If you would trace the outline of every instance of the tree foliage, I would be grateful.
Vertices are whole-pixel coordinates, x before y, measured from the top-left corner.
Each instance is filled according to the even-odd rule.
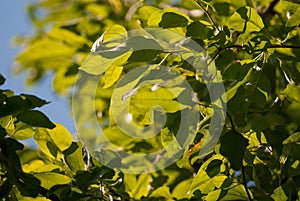
[[[44,114],[35,109],[49,103],[35,96],[25,94],[15,95],[10,90],[1,90],[0,99],[0,158],[1,164],[0,179],[0,196],[12,200],[119,200],[285,200],[300,200],[300,86],[300,61],[300,3],[296,0],[278,0],[242,1],[224,0],[136,1],[109,0],[105,1],[89,0],[43,0],[28,7],[28,12],[36,31],[34,35],[17,39],[27,47],[17,56],[16,61],[21,64],[20,70],[30,70],[29,83],[36,83],[47,71],[54,72],[53,87],[57,93],[69,93],[79,71],[95,76],[104,73],[99,82],[95,97],[95,110],[98,115],[98,121],[104,127],[106,137],[119,148],[131,152],[149,153],[166,146],[176,135],[179,112],[186,109],[177,99],[183,92],[178,89],[173,94],[161,88],[153,94],[147,85],[136,90],[135,86],[143,78],[137,77],[129,83],[123,83],[123,88],[118,85],[126,74],[145,64],[153,65],[152,73],[147,74],[140,69],[141,74],[153,76],[152,80],[165,80],[162,75],[155,74],[155,65],[161,64],[181,75],[197,94],[197,109],[204,117],[199,121],[195,138],[177,162],[162,170],[152,173],[133,175],[110,169],[101,164],[87,151],[86,146],[80,140],[75,141],[67,130],[60,124],[51,122]],[[139,51],[132,46],[131,50],[111,58],[104,58],[100,53],[90,54],[91,46],[97,44],[94,50],[114,37],[133,29],[144,30],[148,28],[166,29],[181,34],[192,39],[202,46],[215,64],[225,89],[227,111],[225,125],[220,139],[214,148],[205,154],[204,158],[199,155],[204,137],[209,135],[208,127],[215,106],[213,97],[209,97],[205,78],[199,78],[199,72],[183,59],[176,56],[175,51],[153,50]],[[152,105],[162,105],[168,117],[165,126],[157,136],[149,139],[137,140],[127,136],[117,127],[112,111],[122,107],[113,101],[114,90],[131,91],[121,99],[130,98],[129,109],[133,115],[133,121],[142,126],[149,125],[158,111],[151,110]],[[40,150],[25,148],[19,141],[33,137]],[[79,128],[84,127],[84,123],[90,114],[83,114],[78,118]],[[84,98],[81,102],[81,108],[92,107]],[[90,86],[87,81],[81,90],[90,93]],[[103,64],[102,68],[95,68],[95,62]],[[86,136],[91,135],[91,131],[86,128]],[[133,167],[139,161],[129,161]],[[1,75],[0,84],[4,83],[5,79]]]

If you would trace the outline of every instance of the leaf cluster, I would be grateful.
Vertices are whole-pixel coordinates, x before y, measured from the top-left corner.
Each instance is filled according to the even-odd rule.
[[[36,34],[30,38],[25,38],[28,48],[19,54],[15,61],[22,63],[22,70],[29,69],[34,72],[28,80],[33,83],[40,79],[46,71],[53,70],[55,75],[53,82],[54,89],[59,93],[65,93],[75,83],[77,72],[82,71],[92,77],[102,74],[96,93],[93,112],[81,114],[92,106],[88,99],[81,99],[80,105],[74,105],[78,110],[78,127],[81,131],[90,117],[96,113],[106,137],[121,150],[138,153],[149,153],[167,146],[176,136],[180,119],[179,113],[190,108],[193,103],[182,103],[179,96],[186,96],[188,90],[180,85],[186,80],[197,95],[196,100],[197,110],[202,116],[198,123],[195,139],[177,162],[164,170],[149,174],[134,175],[117,173],[97,163],[85,150],[81,142],[74,142],[67,131],[56,123],[56,128],[44,115],[33,109],[47,103],[39,98],[28,95],[15,96],[6,91],[2,91],[0,111],[4,147],[15,141],[11,141],[16,135],[21,139],[33,136],[39,147],[43,157],[23,164],[31,174],[23,173],[19,161],[9,163],[17,164],[13,176],[9,177],[4,165],[2,189],[17,189],[23,196],[27,196],[27,190],[21,188],[20,180],[26,182],[29,177],[33,176],[39,180],[28,179],[35,185],[40,186],[40,190],[28,196],[56,196],[56,199],[67,200],[71,198],[94,199],[152,200],[300,200],[300,160],[299,156],[300,110],[300,67],[299,63],[300,53],[300,5],[298,0],[268,0],[254,1],[214,0],[150,1],[138,2],[117,0],[109,1],[81,0],[77,1],[44,0],[29,7],[29,13],[36,29]],[[108,57],[100,52],[116,45],[111,40],[133,29],[146,30],[148,27],[169,30],[192,39],[205,49],[205,53],[216,66],[217,71],[205,72],[194,68],[182,57],[177,56],[174,50],[161,48],[155,39],[135,38],[134,42],[121,47],[118,54]],[[128,101],[133,120],[138,126],[146,127],[166,113],[166,124],[157,136],[147,139],[138,140],[128,136],[118,127],[114,115],[122,115],[122,104],[115,100]],[[209,124],[214,112],[226,116],[224,128],[220,139],[214,148],[199,156],[205,137],[210,135]],[[206,81],[219,75],[223,78],[221,82],[225,88],[226,97],[227,114],[218,113],[221,105],[214,96],[209,96]],[[172,79],[156,72],[160,63],[179,77],[171,94],[164,86],[165,81]],[[95,138],[93,130],[85,129],[86,143],[102,142],[105,146],[105,139]],[[95,92],[89,80],[78,80],[84,84],[80,91],[89,95]],[[2,146],[4,162],[11,155],[16,154],[15,148],[10,148],[7,152]],[[140,162],[120,157],[117,160],[127,161],[129,167],[133,168]],[[121,81],[131,71],[135,71],[137,75],[128,82]],[[156,49],[139,50],[136,44],[148,44]],[[26,124],[28,131],[17,134],[18,127]],[[179,143],[169,150],[172,154],[183,146]],[[175,35],[166,38],[170,44],[177,41]],[[39,170],[35,164],[41,163],[49,169]],[[39,8],[46,12],[45,17],[38,17]],[[164,114],[159,108],[152,109],[153,105],[160,105],[165,109]],[[151,65],[150,69],[136,68],[146,64]],[[147,81],[140,89],[136,86]],[[159,90],[151,90],[155,85]],[[94,53],[90,55],[90,46]],[[83,160],[82,156],[89,158]]]

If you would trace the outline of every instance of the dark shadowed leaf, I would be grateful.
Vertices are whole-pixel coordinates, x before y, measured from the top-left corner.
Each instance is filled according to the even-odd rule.
[[[25,97],[26,100],[27,98],[28,102],[29,100],[31,104],[30,106],[31,108],[40,107],[46,104],[49,104],[50,102],[44,100],[37,97],[33,95],[25,94],[20,94],[21,97]]]
[[[171,12],[167,12],[162,15],[162,19],[159,24],[160,27],[164,28],[181,27],[186,27],[188,23],[188,21],[184,16]]]
[[[207,39],[213,35],[213,31],[212,28],[207,25],[203,24],[202,22],[196,21],[194,22],[193,22],[187,27],[187,31],[186,36],[191,37],[195,39]]]
[[[213,177],[219,174],[220,170],[220,168],[223,162],[221,160],[215,159],[210,162],[205,170],[205,171],[209,177]]]
[[[17,115],[17,120],[21,121],[28,124],[32,126],[38,127],[42,127],[51,129],[55,128],[55,124],[50,121],[48,117],[41,112],[36,110],[30,110],[28,111],[22,112],[21,114]]]
[[[239,170],[241,167],[245,149],[246,148],[248,144],[248,140],[242,136],[243,135],[239,133],[234,130],[232,130],[228,132],[221,138],[221,144],[220,151],[222,155],[226,156],[231,164],[231,167],[235,170]]]
[[[3,85],[6,79],[4,78],[2,74],[0,74],[0,85]]]

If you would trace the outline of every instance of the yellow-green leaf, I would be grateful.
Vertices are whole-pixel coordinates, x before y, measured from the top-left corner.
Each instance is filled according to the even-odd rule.
[[[62,152],[69,148],[71,145],[73,141],[73,137],[72,136],[66,128],[60,124],[56,123],[56,127],[53,129],[52,130],[48,129],[47,130],[50,136],[54,143],[59,149]]]
[[[57,185],[63,184],[67,184],[71,182],[71,178],[67,176],[60,174],[52,172],[44,172],[46,173],[41,173],[35,174],[33,175],[41,181],[41,186],[47,189],[50,189],[52,186]]]
[[[243,32],[257,32],[264,28],[264,24],[262,19],[259,15],[255,9],[247,6],[246,7],[242,7],[237,10],[229,19],[228,24],[229,28],[230,28],[236,31]]]

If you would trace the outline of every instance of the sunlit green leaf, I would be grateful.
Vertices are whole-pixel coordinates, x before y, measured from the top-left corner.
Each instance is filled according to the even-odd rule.
[[[65,156],[65,160],[68,166],[69,166],[71,170],[75,172],[80,170],[84,170],[85,169],[85,165],[82,156],[83,156],[82,149],[82,143],[80,142],[73,142],[71,146],[66,150],[63,152]]]
[[[170,192],[170,189],[168,187],[164,186],[157,188],[156,190],[151,193],[150,197],[165,198],[169,199],[173,197],[172,196]]]
[[[34,129],[29,125],[25,124],[22,122],[17,122],[16,125],[14,132],[11,135],[12,137],[18,140],[24,140],[29,138],[33,136],[35,133]]]
[[[134,17],[140,20],[145,24],[147,24],[147,22],[152,13],[157,12],[155,11],[159,11],[159,9],[153,6],[143,6],[139,8],[135,13]]]
[[[261,17],[260,17],[255,9],[247,6],[246,7],[242,7],[237,10],[230,18],[228,24],[229,28],[230,28],[236,31],[243,32],[247,32],[260,31],[264,26],[264,24]]]
[[[177,97],[169,90],[161,87],[154,91],[151,86],[148,85],[148,86],[140,88],[136,93],[131,99],[130,104],[131,108],[140,112],[144,112],[150,111],[150,109],[154,106],[159,106],[163,107],[166,112],[174,113],[175,112],[185,108],[185,106],[181,106],[176,100],[173,100]],[[178,94],[182,91],[179,87],[178,89]]]
[[[300,133],[298,132],[295,133],[291,135],[286,139],[283,141],[283,144],[287,144],[294,143],[300,144]]]
[[[296,86],[289,84],[288,84],[286,88],[282,91],[282,95],[283,94],[289,98],[289,99],[293,101],[300,102],[300,85]]]
[[[300,23],[300,8],[298,7],[294,14],[293,14],[287,22],[287,26],[289,27],[298,26]]]
[[[132,191],[131,194],[132,192],[132,197],[136,199],[140,199],[142,196],[146,196],[148,194],[148,190],[147,186],[149,185],[151,177],[149,174],[143,174],[138,177],[137,182],[135,187]]]
[[[83,46],[84,44],[88,44],[89,41],[84,37],[76,34],[73,32],[69,31],[65,29],[61,29],[61,28],[56,27],[52,29],[51,32],[48,33],[48,36],[53,38],[59,40],[63,41],[72,46],[79,47]]]
[[[229,189],[226,194],[222,199],[227,200],[239,200],[243,201],[242,200],[246,201],[250,199],[248,197],[246,191],[243,185],[239,184],[240,185],[234,185],[233,188],[229,188]]]
[[[56,127],[53,129],[47,129],[47,131],[49,135],[53,141],[54,143],[59,149],[62,152],[69,148],[71,145],[73,141],[73,138],[69,131],[63,126],[60,124],[56,123]]]
[[[58,173],[50,172],[46,172],[44,173],[40,173],[34,174],[34,177],[38,178],[41,182],[41,186],[47,189],[49,189],[55,185],[63,184],[67,184],[71,182],[71,178],[67,176]]]
[[[172,196],[178,198],[178,199],[187,198],[189,197],[189,194],[190,186],[193,181],[192,177],[191,179],[188,179],[183,181],[176,185],[172,192]]]
[[[54,60],[56,58],[67,58],[74,55],[76,50],[74,47],[71,47],[58,41],[47,39],[42,39],[37,41],[33,44],[21,54],[18,56],[16,60],[20,62],[24,65],[29,66],[33,65],[35,61],[41,61],[46,62],[48,59],[50,62],[50,59]]]
[[[284,190],[281,186],[280,186],[276,188],[271,196],[275,201],[286,201],[288,200],[288,196],[286,194]]]
[[[150,27],[160,27],[165,28],[182,27],[186,27],[188,24],[189,20],[190,20],[188,16],[187,16],[183,13],[173,8],[167,8],[163,10],[159,10],[153,13],[152,14],[149,18],[147,24]],[[171,20],[169,24],[168,20]]]
[[[212,177],[211,179],[205,171],[206,167],[207,168],[211,161],[216,160],[222,160],[224,156],[220,155],[215,155],[209,159],[202,165],[198,171],[196,176],[195,176],[190,188],[189,192],[195,192],[193,191],[199,190],[203,193],[206,194],[214,190],[215,186],[215,184]]]

